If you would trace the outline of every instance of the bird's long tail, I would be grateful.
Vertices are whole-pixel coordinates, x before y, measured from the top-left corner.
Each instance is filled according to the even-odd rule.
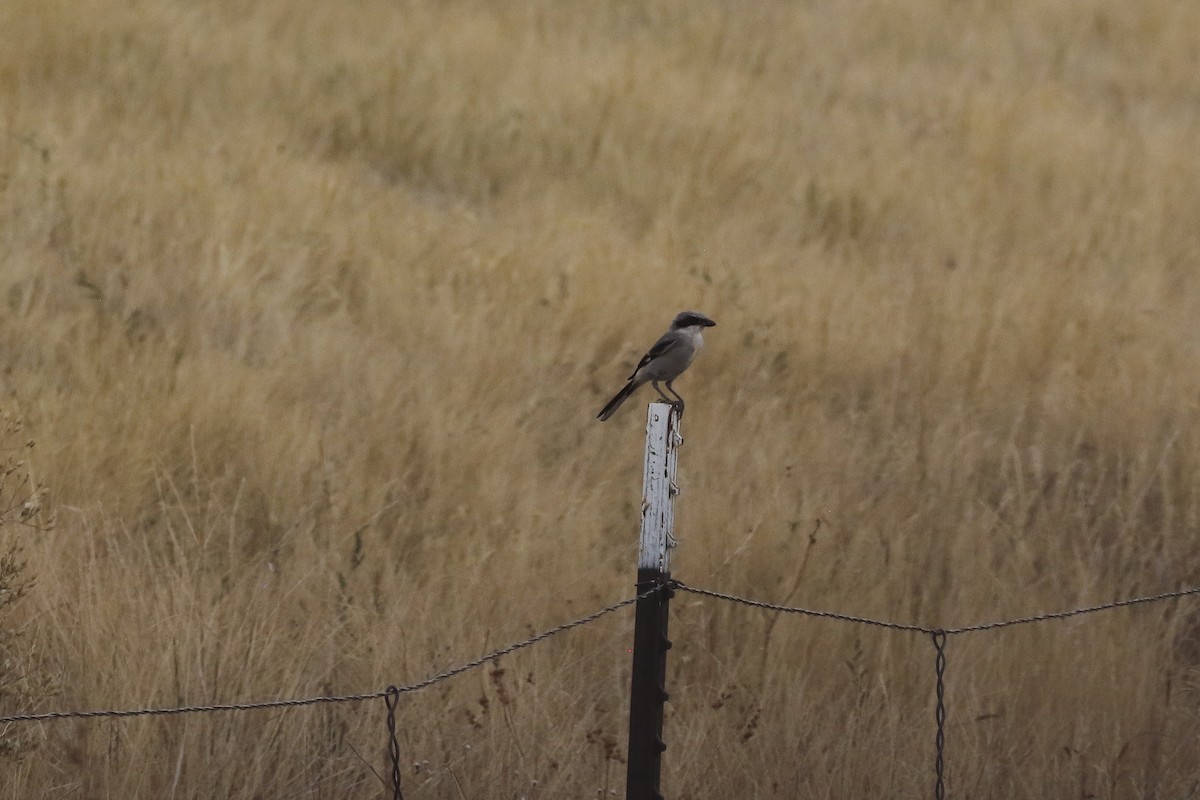
[[[606,421],[612,416],[628,397],[630,397],[640,384],[630,380],[606,405],[598,414],[597,418],[602,421]]]

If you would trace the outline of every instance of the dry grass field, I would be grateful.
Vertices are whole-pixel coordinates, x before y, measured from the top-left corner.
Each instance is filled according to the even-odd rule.
[[[632,2],[8,0],[0,5],[0,410],[24,417],[30,476],[50,489],[33,526],[9,515],[0,543],[21,545],[29,591],[0,608],[4,712],[235,702],[373,690],[408,683],[633,594],[646,389],[604,425],[593,417],[676,310],[696,307],[717,319],[703,356],[677,386],[687,398],[675,573],[687,583],[751,597],[927,625],[961,625],[1200,585],[1200,4],[1170,0]],[[927,637],[773,614],[681,594],[673,606],[664,792],[669,798],[920,797],[932,790],[933,649]],[[956,798],[1181,798],[1200,794],[1200,600],[1188,599],[950,640],[947,784]],[[631,612],[625,610],[402,700],[398,717],[406,798],[574,798],[622,795]],[[383,701],[286,710],[11,725],[0,731],[0,798],[380,798],[386,768]]]

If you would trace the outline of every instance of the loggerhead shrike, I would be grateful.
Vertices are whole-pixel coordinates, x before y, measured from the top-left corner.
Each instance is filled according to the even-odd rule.
[[[683,398],[673,389],[672,384],[688,367],[703,344],[702,329],[717,325],[714,321],[703,314],[692,311],[683,311],[676,316],[668,329],[642,358],[625,386],[597,415],[601,421],[609,419],[623,403],[642,385],[649,382],[664,400],[678,407],[682,415],[684,404]],[[664,380],[667,389],[678,399],[673,400],[665,395],[658,384]]]

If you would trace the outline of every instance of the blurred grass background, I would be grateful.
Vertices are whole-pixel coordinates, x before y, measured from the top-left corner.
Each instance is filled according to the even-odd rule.
[[[754,597],[929,625],[967,624],[1199,584],[1196,318],[1200,309],[1200,6],[1166,0],[760,2],[226,2],[7,0],[0,11],[0,401],[38,442],[27,463],[58,523],[50,532],[9,525],[36,583],[2,623],[18,635],[7,656],[26,679],[20,710],[230,702],[370,690],[408,682],[633,593],[643,424],[639,401],[603,426],[592,418],[677,310],[696,307],[719,321],[679,389],[688,398],[675,574],[686,582]],[[665,794],[678,798],[915,796],[932,782],[932,647],[923,638],[769,615],[681,595],[674,605]],[[1200,786],[1200,610],[1187,601],[951,640],[948,775],[952,794],[975,797],[1183,797]],[[623,613],[402,701],[406,798],[591,797],[622,793],[630,614]],[[274,712],[55,724],[4,730],[3,797],[378,797],[384,792],[383,703]]]

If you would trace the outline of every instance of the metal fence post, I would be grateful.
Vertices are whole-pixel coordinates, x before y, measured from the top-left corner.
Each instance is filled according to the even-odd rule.
[[[673,500],[676,493],[677,448],[682,441],[679,431],[680,417],[674,407],[666,403],[652,403],[649,407],[645,456],[643,501],[637,589],[639,593],[660,584],[663,589],[639,600],[636,607],[631,687],[626,795],[627,800],[659,800],[662,796],[659,791],[662,752],[667,748],[662,738],[664,704],[669,696],[665,687],[667,650],[672,646],[668,638],[668,615],[671,590],[664,585],[670,577],[670,551],[675,543],[673,536]]]

